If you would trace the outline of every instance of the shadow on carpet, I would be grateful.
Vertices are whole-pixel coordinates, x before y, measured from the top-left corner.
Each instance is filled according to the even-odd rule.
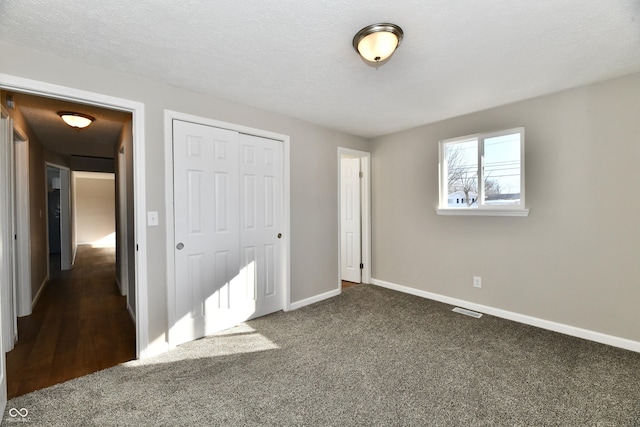
[[[185,344],[161,356],[131,362],[9,400],[2,425],[27,421],[35,425],[132,425],[284,426],[295,425],[349,426],[353,425],[522,426],[640,426],[640,354],[603,345],[488,316],[476,319],[451,312],[452,306],[376,287],[360,285],[345,290],[340,296],[287,313],[280,312],[244,323],[228,331]]]

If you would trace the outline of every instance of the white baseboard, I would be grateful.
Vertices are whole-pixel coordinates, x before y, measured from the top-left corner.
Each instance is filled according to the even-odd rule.
[[[115,279],[116,283],[120,294],[120,296],[126,296],[127,294],[127,288],[123,286],[118,276],[116,274]]]
[[[115,280],[119,291],[121,296],[122,296],[122,287],[119,279],[116,274]]]
[[[315,296],[298,301],[290,303],[289,306],[285,311],[295,310],[305,306],[319,302],[326,299],[331,298],[335,296],[340,295],[342,289],[337,289],[335,290],[329,291]]]
[[[50,278],[48,274],[44,279],[40,286],[38,291],[33,299],[31,306],[31,309],[32,313],[44,289]]]
[[[127,310],[130,315],[131,318],[134,324],[136,324],[136,317],[132,309],[129,304],[126,304]]]
[[[640,342],[584,329],[551,321],[504,310],[492,307],[474,303],[401,285],[373,278],[371,278],[371,284],[405,293],[468,309],[490,315],[525,324],[560,333],[608,345],[636,352],[640,352]]]
[[[156,342],[150,344],[144,349],[140,353],[140,359],[145,359],[165,353],[171,350],[169,344],[165,341],[156,340]]]

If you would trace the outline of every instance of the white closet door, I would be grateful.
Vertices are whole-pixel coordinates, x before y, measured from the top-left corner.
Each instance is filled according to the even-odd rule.
[[[238,182],[237,133],[216,128],[178,121],[174,121],[174,171],[175,261],[176,270],[175,285],[175,323],[172,340],[176,344],[196,339],[214,331],[218,327],[214,323],[221,311],[230,311],[234,305],[231,289],[238,275],[238,195],[236,190]]]
[[[281,221],[281,150],[278,141],[240,135],[236,132],[203,125],[173,120],[174,158],[175,272],[175,324],[172,328],[171,343],[177,345],[233,326],[247,319],[282,309],[282,304],[271,304],[273,294],[280,298],[278,287],[280,276],[278,234]]]
[[[282,198],[282,142],[256,136],[241,134],[239,138],[240,145],[241,203],[241,226],[240,235],[242,279],[246,286],[247,297],[256,300],[256,311],[252,317],[261,316],[283,309],[283,298],[278,285],[281,281],[281,262]]]

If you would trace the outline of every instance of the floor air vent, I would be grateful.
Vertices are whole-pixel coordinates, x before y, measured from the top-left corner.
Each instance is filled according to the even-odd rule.
[[[473,311],[458,307],[455,307],[452,311],[472,317],[476,318],[480,318],[482,315],[482,313],[475,312]]]

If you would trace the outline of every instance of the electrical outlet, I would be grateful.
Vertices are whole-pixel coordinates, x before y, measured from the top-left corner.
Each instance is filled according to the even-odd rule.
[[[477,288],[481,288],[482,286],[481,277],[479,276],[474,276],[473,279],[473,286]]]

